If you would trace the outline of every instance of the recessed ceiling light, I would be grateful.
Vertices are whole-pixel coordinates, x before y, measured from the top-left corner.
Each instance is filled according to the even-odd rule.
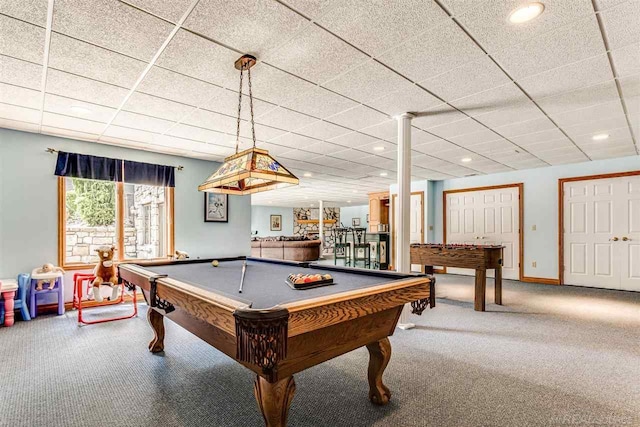
[[[347,203],[351,203],[351,200],[348,200]]]
[[[382,172],[381,171],[380,176],[384,177],[388,176],[388,173],[386,172]]]
[[[302,176],[307,177],[311,177],[312,175],[311,173],[307,172]]]
[[[71,111],[72,111],[79,114],[86,115],[91,114],[91,110],[88,109],[84,107],[76,105],[73,105],[70,107]]]
[[[592,135],[592,140],[597,141],[604,140],[609,138],[609,135],[607,134],[597,134],[593,136]]]
[[[471,162],[472,160],[471,158],[467,157],[463,158],[460,160],[465,163]]]
[[[267,203],[271,204],[274,202],[270,201]]]
[[[304,196],[305,200],[306,199],[310,198],[308,196]]]
[[[310,204],[311,207],[315,207],[314,206],[313,202],[312,204]]]
[[[372,149],[375,151],[384,151],[385,149],[385,147],[383,146],[377,146]]]
[[[514,24],[519,24],[527,22],[532,20],[536,18],[542,14],[545,8],[543,4],[539,2],[533,2],[515,9],[509,16],[509,21]]]
[[[357,190],[352,190],[353,193],[357,193]]]

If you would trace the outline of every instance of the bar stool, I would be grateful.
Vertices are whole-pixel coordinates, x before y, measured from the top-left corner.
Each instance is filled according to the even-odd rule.
[[[347,241],[347,237],[349,230],[348,228],[334,228],[334,265],[337,265],[337,260],[340,259],[344,260],[344,265],[351,265],[350,247],[352,246]]]
[[[64,280],[63,273],[61,272],[38,273],[38,268],[34,268],[31,274],[30,297],[29,295],[30,306],[29,310],[32,318],[37,318],[37,296],[49,294],[57,294],[58,309],[57,311],[59,316],[65,313],[64,300]],[[37,290],[37,282],[40,280],[49,280],[54,281],[53,284],[44,285],[42,290]]]
[[[371,249],[370,245],[366,241],[366,236],[367,228],[352,228],[353,236],[353,243],[354,241],[353,250],[354,251],[353,258],[353,262],[354,266],[357,266],[358,261],[363,261],[364,267],[369,269],[371,266],[371,258],[370,253]],[[362,252],[362,258],[358,255]]]

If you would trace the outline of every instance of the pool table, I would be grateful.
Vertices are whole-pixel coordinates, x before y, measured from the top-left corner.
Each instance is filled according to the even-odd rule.
[[[410,302],[414,313],[419,314],[435,305],[434,278],[429,276],[357,269],[305,263],[239,257],[218,260],[218,267],[213,267],[210,260],[187,260],[138,264],[119,264],[119,280],[141,287],[149,307],[148,320],[155,335],[148,348],[152,352],[163,352],[165,333],[163,319],[168,318],[256,373],[254,394],[267,426],[286,426],[289,407],[295,390],[293,374],[363,346],[367,346],[370,356],[368,371],[369,398],[374,404],[383,405],[388,403],[391,393],[381,380],[391,355],[389,338],[393,333],[404,305]],[[295,291],[285,281],[289,273],[318,274],[331,274],[334,280],[332,285]],[[245,259],[247,264],[242,293],[238,293]]]

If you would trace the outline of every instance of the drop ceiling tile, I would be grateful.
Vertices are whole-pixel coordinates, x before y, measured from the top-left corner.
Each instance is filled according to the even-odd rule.
[[[592,86],[575,90],[571,92],[539,99],[537,102],[547,114],[554,115],[558,113],[580,109],[607,102],[619,99],[617,88],[614,81],[610,81]]]
[[[602,11],[613,7],[625,2],[630,1],[628,0],[595,0],[595,4],[597,8],[598,11]]]
[[[124,3],[105,0],[96,0],[89,2],[83,2],[75,0],[56,0],[53,21],[53,30],[60,33],[145,61],[151,60],[154,55],[171,32],[173,25]]]
[[[640,74],[640,44],[632,44],[612,51],[611,53],[616,72],[619,77],[623,77],[638,74]]]
[[[367,104],[392,116],[408,112],[421,112],[442,104],[440,100],[418,86],[411,85],[399,91],[393,92],[376,99],[369,101]]]
[[[141,61],[124,56],[99,47],[82,42],[56,33],[52,32],[48,66],[52,68],[122,87],[131,88],[143,71],[147,64]]]
[[[397,47],[378,57],[381,61],[416,82],[421,82],[458,67],[469,61],[477,60],[485,54],[452,20],[447,20],[437,27],[433,27],[426,33],[416,36]]]
[[[462,135],[448,138],[451,142],[465,147],[498,140],[503,140],[503,138],[491,130],[489,129],[484,129],[477,132],[469,133]]]
[[[378,124],[388,120],[388,116],[365,106],[362,105],[327,118],[326,120],[335,124],[341,125],[351,129],[358,130]]]
[[[303,150],[299,149],[294,149],[285,152],[278,156],[280,157],[284,163],[291,159],[296,160],[300,160],[304,161],[316,156],[317,156],[317,153]]]
[[[632,141],[630,132],[629,128],[626,123],[621,123],[624,127],[614,128],[610,128],[602,132],[609,135],[608,141]],[[594,133],[587,133],[580,135],[572,136],[572,139],[579,145],[583,144],[587,144],[593,142],[592,137]]]
[[[329,89],[361,102],[368,102],[387,94],[397,91],[408,91],[413,84],[379,63],[374,61],[369,61],[363,63],[357,67],[330,81],[326,82],[323,86]]]
[[[202,127],[208,129],[235,135],[237,128],[237,122],[235,118],[208,111],[206,110],[199,109],[193,111],[188,115],[182,118],[181,123]]]
[[[136,90],[141,92],[190,105],[196,106],[200,106],[221,94],[223,90],[221,87],[217,86],[161,68],[154,66],[145,77]]]
[[[578,145],[581,149],[587,153],[605,151],[613,151],[621,149],[633,148],[633,143],[629,136],[626,138],[622,138],[602,140],[598,141],[588,140],[584,141],[580,141]]]
[[[314,138],[323,140],[327,140],[351,132],[351,130],[344,127],[333,124],[322,120],[319,120],[311,124],[303,127],[297,130],[297,134],[298,133]]]
[[[61,137],[95,142],[99,136],[98,134],[94,134],[62,128],[55,127],[51,126],[44,126],[44,124],[41,128],[41,133]]]
[[[397,145],[392,143],[380,140],[376,140],[366,144],[358,145],[356,146],[358,150],[364,151],[368,153],[374,154],[382,157],[394,159],[397,157]]]
[[[336,114],[354,107],[359,104],[345,97],[318,86],[312,86],[310,90],[296,97],[283,101],[282,106],[319,118],[325,118]]]
[[[119,126],[111,125],[105,130],[103,136],[99,139],[101,140],[105,137],[109,137],[119,139],[148,143],[152,143],[161,135],[157,134],[140,130],[123,127]]]
[[[568,25],[522,43],[500,51],[494,52],[493,55],[512,77],[518,81],[522,78],[605,53],[605,48],[595,15],[591,15],[586,18],[578,20]]]
[[[90,120],[95,122],[108,123],[116,112],[116,109],[99,105],[89,103],[73,99],[50,94],[45,94],[44,107],[44,111],[77,118]],[[89,111],[87,112],[73,111],[72,107],[81,107]]]
[[[601,55],[543,72],[539,74],[521,79],[518,82],[530,96],[536,99],[554,95],[577,89],[582,87],[589,86],[611,80],[614,78],[606,53]]]
[[[176,24],[188,9],[193,0],[174,0],[170,1],[162,0],[126,0],[131,4],[150,13],[163,18]]]
[[[456,148],[456,146],[450,142],[440,139],[432,142],[419,145],[414,147],[414,150],[421,153],[435,155],[440,152]]]
[[[42,124],[48,126],[63,129],[82,132],[87,134],[100,135],[105,128],[105,123],[98,122],[57,114],[45,112],[43,114]]]
[[[36,109],[32,109],[18,106],[0,103],[0,118],[24,122],[38,124],[40,121],[40,111]]]
[[[156,64],[161,67],[221,86],[237,90],[239,78],[239,73],[234,66],[234,62],[240,57],[238,53],[197,35],[181,29],[176,34],[160,56]]]
[[[289,100],[299,97],[301,94],[310,92],[315,86],[314,84],[301,79],[264,63],[260,62],[252,69],[252,88],[254,97],[274,104],[283,105]],[[248,95],[248,87],[245,82],[243,93]]]
[[[397,122],[394,118],[390,120],[380,124],[369,127],[364,128],[360,130],[360,132],[382,139],[388,141],[393,142],[397,141]],[[414,129],[415,131],[425,133],[417,129]]]
[[[270,141],[270,142],[275,144],[292,148],[301,149],[306,146],[310,146],[317,143],[318,141],[314,139],[305,136],[290,132],[283,135],[277,137]]]
[[[594,105],[581,109],[558,113],[552,115],[553,120],[562,128],[595,121],[606,118],[619,116],[624,113],[621,102],[617,100]]]
[[[154,139],[153,144],[159,146],[186,151],[195,151],[212,155],[223,156],[231,153],[228,147],[222,147],[212,144],[208,144],[204,142],[197,141],[176,137],[164,135],[159,135]]]
[[[484,131],[486,128],[471,118],[467,118],[462,120],[442,125],[435,127],[429,128],[429,132],[446,139],[457,136]]]
[[[614,149],[601,150],[593,151],[588,151],[587,153],[592,160],[600,160],[610,158],[616,158],[630,156],[637,156],[636,150],[634,149],[633,145],[629,144],[627,146]]]
[[[283,153],[290,150],[292,148],[290,147],[272,143],[270,142],[263,142],[265,143],[261,143],[259,148],[261,148],[269,151],[271,155],[278,156]]]
[[[572,153],[546,158],[541,159],[553,165],[567,164],[574,163],[585,162],[589,160],[583,153],[578,152]]]
[[[636,75],[620,78],[619,81],[624,99],[633,97],[640,96],[640,74]]]
[[[542,120],[546,118],[545,115],[532,101],[527,100],[525,101],[516,103],[513,105],[502,109],[484,113],[474,117],[479,121],[489,127],[494,128],[527,121],[538,120]]]
[[[45,36],[45,29],[0,14],[0,54],[35,63],[42,64],[43,60]]]
[[[351,162],[345,160],[330,156],[321,156],[309,159],[310,162],[326,166],[324,167],[332,168],[345,169],[350,168]]]
[[[304,15],[314,19],[315,20],[321,16],[329,11],[332,7],[336,7],[340,2],[340,0],[287,0],[287,4],[295,10]]]
[[[626,45],[640,42],[640,2],[634,0],[624,3],[617,7],[606,10],[601,13],[604,26],[605,33],[608,40],[610,49],[617,49]]]
[[[321,141],[304,147],[305,150],[313,153],[331,155],[344,149],[344,147],[325,141]]]
[[[175,122],[165,120],[145,115],[138,114],[125,111],[120,111],[112,123],[116,125],[135,129],[144,130],[156,133],[165,133]]]
[[[347,134],[329,140],[333,143],[346,147],[358,147],[363,145],[367,145],[372,143],[378,141],[376,138],[358,132],[354,132]]]
[[[436,141],[441,140],[440,138],[413,126],[412,131],[412,139],[411,143],[412,147],[416,147],[424,144],[431,143]],[[393,142],[397,141],[397,137],[391,141]]]
[[[129,98],[123,107],[123,110],[147,115],[173,121],[177,121],[196,110],[194,107],[153,96],[138,92],[134,92]]]
[[[316,118],[306,115],[287,109],[279,107],[255,119],[256,123],[260,123],[269,126],[290,131],[296,130],[313,123],[317,120]]]
[[[47,13],[47,2],[40,0],[15,0],[0,2],[0,13],[29,23],[43,27],[46,27]]]
[[[623,128],[628,126],[626,118],[623,113],[619,115],[589,122],[585,122],[577,125],[563,127],[563,130],[572,138],[578,137],[584,135],[588,135],[589,137],[596,134],[605,133],[610,130],[619,128]]]
[[[125,98],[128,92],[127,90],[116,86],[77,76],[57,70],[51,69],[47,71],[47,79],[46,92],[57,95],[111,107],[118,107]]]
[[[343,41],[316,25],[310,25],[304,31],[299,33],[281,46],[269,53],[263,60],[268,63],[286,71],[316,83],[323,83],[356,66],[366,61],[368,57]]]
[[[235,137],[224,133],[211,130],[199,127],[182,124],[178,124],[167,131],[166,135],[187,139],[199,141],[211,144],[215,144],[221,146],[225,146],[230,149],[234,147]]]
[[[202,104],[202,108],[230,116],[237,117],[238,103],[238,92],[230,90],[223,90],[216,94],[213,98]],[[270,111],[277,107],[276,105],[263,101],[254,98],[253,102],[254,112],[254,116],[257,117]],[[250,120],[250,110],[249,97],[244,95],[243,96],[242,101],[241,118],[245,120]]]
[[[40,91],[29,89],[2,83],[0,83],[0,102],[34,109],[39,109],[42,103],[42,97]]]
[[[447,101],[450,101],[468,96],[510,83],[510,79],[506,75],[488,56],[484,55],[473,61],[421,82],[420,85],[426,88]]]
[[[562,140],[566,140],[566,138],[561,131],[556,128],[538,132],[516,136],[510,138],[511,141],[516,144],[526,146],[532,144],[544,142],[549,141]]]
[[[556,127],[551,120],[544,116],[537,119],[518,122],[512,124],[495,127],[494,131],[507,138],[548,130],[556,129]],[[478,119],[483,120],[480,116]]]
[[[268,50],[278,46],[290,38],[308,24],[307,20],[283,5],[269,0],[201,0],[184,23],[184,27],[194,31],[243,52],[247,52],[262,57]]]
[[[507,150],[515,151],[516,147],[513,143],[505,139],[497,139],[499,140],[494,140],[471,145],[466,147],[471,151],[485,155],[489,155],[493,153],[500,152]]]
[[[42,80],[42,66],[21,60],[5,56],[0,55],[0,81],[14,85],[37,90],[41,90]]]
[[[442,106],[430,109],[421,114],[416,116],[412,121],[414,126],[424,130],[441,125],[450,123],[468,118],[466,115],[448,106]]]
[[[593,9],[590,0],[577,0],[573,1],[559,0],[544,0],[545,12],[538,18],[521,25],[513,25],[507,20],[510,13],[523,3],[518,0],[507,0],[505,1],[490,1],[479,4],[481,2],[472,2],[475,7],[471,8],[458,16],[459,20],[480,44],[492,52],[526,40],[544,35],[580,18],[593,13]]]
[[[259,124],[255,124],[255,133],[257,141],[267,141],[286,133],[286,131],[268,126],[263,125]],[[241,124],[240,133],[241,137],[252,138],[252,135],[250,123],[244,120]],[[235,130],[234,133],[235,136]]]

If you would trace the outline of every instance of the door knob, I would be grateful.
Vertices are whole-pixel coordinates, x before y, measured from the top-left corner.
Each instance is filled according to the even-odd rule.
[[[622,238],[623,241],[629,241],[632,239],[629,239],[629,238],[625,236],[625,237]]]
[[[618,237],[614,237],[608,240],[612,241],[618,241],[619,239]]]

